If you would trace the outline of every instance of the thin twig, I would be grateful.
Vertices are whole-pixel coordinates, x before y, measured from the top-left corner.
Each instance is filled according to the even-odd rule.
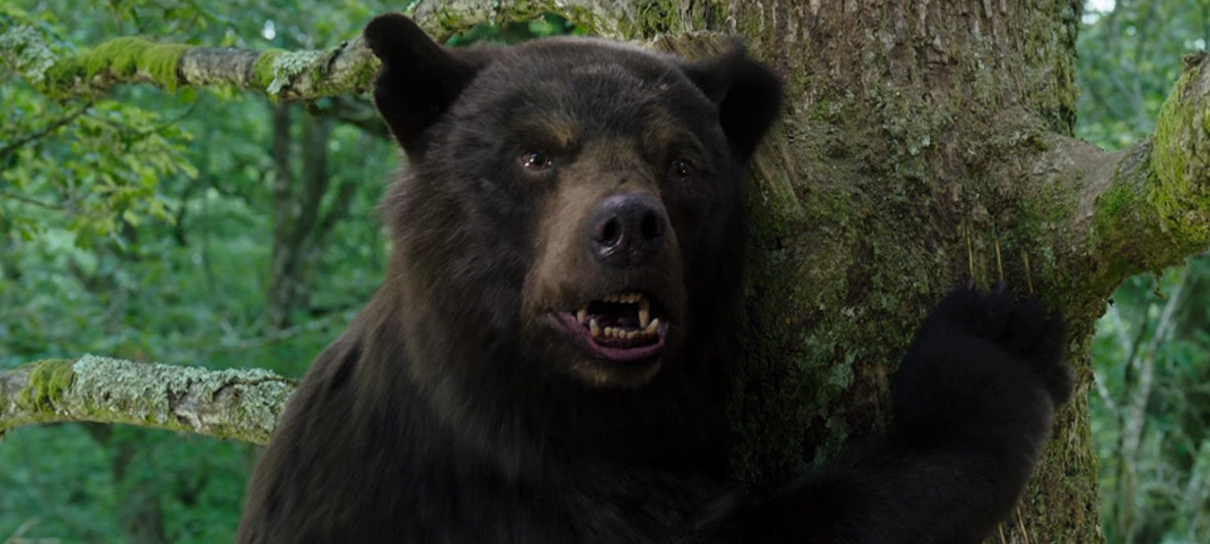
[[[45,202],[22,195],[0,190],[0,198],[13,200],[45,209],[56,211],[61,211],[65,209],[65,207],[53,205]]]
[[[94,103],[88,102],[77,110],[66,116],[59,119],[42,129],[27,135],[12,142],[0,149],[0,160],[12,154],[18,149],[31,142],[42,138],[72,122],[90,108]]]

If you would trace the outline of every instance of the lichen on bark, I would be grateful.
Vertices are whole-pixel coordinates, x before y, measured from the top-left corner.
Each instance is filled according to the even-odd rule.
[[[44,360],[0,373],[0,433],[17,426],[58,421],[89,421],[128,424],[228,438],[263,444],[267,442],[280,412],[293,389],[293,383],[263,369],[221,370],[143,363],[87,355],[77,360]]]
[[[47,71],[51,69],[55,63],[56,56],[41,34],[32,27],[25,25],[14,25],[0,33],[0,59],[13,66],[16,72],[21,74],[35,86],[41,85],[47,76]]]
[[[369,87],[380,65],[359,37],[322,50],[285,51],[274,49],[261,52],[232,48],[202,47],[173,43],[158,43],[138,36],[113,38],[93,47],[71,55],[59,55],[49,48],[44,37],[31,27],[18,26],[0,33],[0,59],[47,96],[57,100],[102,95],[120,84],[148,83],[172,92],[183,86],[205,87],[225,86],[262,92],[275,99],[294,100],[310,100],[352,92],[360,92]]]

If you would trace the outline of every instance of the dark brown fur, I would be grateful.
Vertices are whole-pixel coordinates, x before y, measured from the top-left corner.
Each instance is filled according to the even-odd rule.
[[[435,44],[400,14],[377,18],[366,30],[366,42],[385,64],[375,92],[376,104],[411,163],[382,203],[396,243],[385,283],[346,333],[321,354],[290,403],[251,483],[239,543],[426,542],[610,543],[699,541],[900,542],[970,542],[1008,509],[1027,476],[1065,386],[1049,397],[1044,386],[1057,375],[1061,325],[1039,312],[970,293],[937,310],[904,364],[907,374],[896,403],[904,432],[760,499],[732,490],[725,464],[729,438],[724,409],[733,364],[746,230],[743,178],[745,164],[781,106],[778,79],[738,48],[696,64],[605,41],[555,38],[510,48],[456,51]],[[577,308],[642,337],[638,340],[589,340],[590,326],[576,323]],[[610,304],[610,295],[640,293],[661,321],[658,335],[629,328],[644,316],[637,302]],[[1032,333],[981,329],[978,314],[986,306],[994,318]],[[1002,394],[969,398],[970,384],[993,379]]]

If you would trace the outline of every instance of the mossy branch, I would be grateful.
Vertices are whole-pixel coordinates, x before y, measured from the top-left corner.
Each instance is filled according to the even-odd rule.
[[[1052,256],[1055,280],[1063,290],[1109,294],[1123,280],[1136,274],[1163,269],[1210,248],[1210,68],[1209,55],[1203,52],[1187,58],[1185,71],[1161,111],[1154,134],[1124,150],[1110,153],[1077,139],[1042,131],[1034,135],[1039,154],[1000,158],[1009,175],[1031,179],[1040,194],[1051,192],[1068,195],[1027,219],[1037,228],[1050,232]],[[1009,127],[1002,132],[1023,133],[1020,127]]]
[[[287,51],[275,49],[263,51],[154,42],[138,37],[119,37],[72,55],[58,55],[39,31],[28,25],[14,25],[0,33],[0,62],[53,98],[97,97],[123,84],[146,83],[171,91],[185,87],[226,87],[260,92],[279,100],[305,101],[369,89],[380,63],[358,37],[324,50]],[[600,36],[631,39],[639,34],[643,13],[630,2],[622,0],[565,0],[511,1],[456,0],[448,2],[422,2],[415,10],[415,19],[431,34],[442,39],[483,22],[533,20],[548,12],[561,13]]]
[[[280,50],[255,51],[233,48],[203,47],[171,43],[158,43],[137,37],[116,38],[69,56],[57,56],[38,32],[28,26],[16,26],[0,33],[0,60],[45,94],[57,99],[103,95],[119,85],[135,83],[148,83],[170,91],[185,87],[227,87],[261,92],[276,99],[302,101],[366,90],[371,83],[380,63],[358,38],[321,50],[286,51]]]
[[[1094,200],[1093,227],[1091,232],[1092,250],[1098,257],[1099,268],[1111,278],[1123,279],[1130,275],[1174,264],[1188,255],[1205,251],[1210,245],[1210,63],[1204,51],[1186,58],[1186,69],[1160,111],[1153,136],[1125,151],[1112,155],[1114,168],[1107,184]]]
[[[275,49],[263,51],[154,42],[138,37],[119,37],[72,55],[58,55],[39,31],[28,25],[14,25],[0,33],[0,62],[53,98],[97,97],[123,84],[146,83],[171,91],[186,87],[226,87],[260,92],[279,100],[306,101],[369,89],[380,63],[357,37],[324,50],[287,51]],[[618,39],[650,38],[652,25],[643,21],[668,19],[667,6],[618,0],[454,0],[441,2],[423,1],[415,8],[414,19],[431,34],[440,40],[484,22],[525,21],[552,12],[561,14],[597,35]],[[666,22],[658,25],[661,32],[677,32],[677,28],[668,28]]]
[[[131,424],[262,444],[267,443],[279,414],[294,387],[294,383],[263,369],[213,371],[200,368],[141,363],[93,356],[85,356],[77,360],[42,360],[0,373],[0,435],[10,429],[27,425],[72,421]]]

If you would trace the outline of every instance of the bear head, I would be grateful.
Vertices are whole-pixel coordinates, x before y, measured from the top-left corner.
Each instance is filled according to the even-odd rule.
[[[436,44],[407,17],[392,13],[373,20],[364,32],[366,43],[383,64],[374,92],[375,103],[410,163],[383,203],[396,245],[387,288],[397,289],[413,377],[439,391],[452,375],[441,366],[467,366],[453,375],[520,391],[567,379],[589,390],[640,388],[671,369],[713,359],[718,337],[734,337],[745,247],[744,167],[780,108],[779,80],[736,45],[712,58],[693,62],[631,46],[587,38],[550,38],[511,47],[456,49]]]

